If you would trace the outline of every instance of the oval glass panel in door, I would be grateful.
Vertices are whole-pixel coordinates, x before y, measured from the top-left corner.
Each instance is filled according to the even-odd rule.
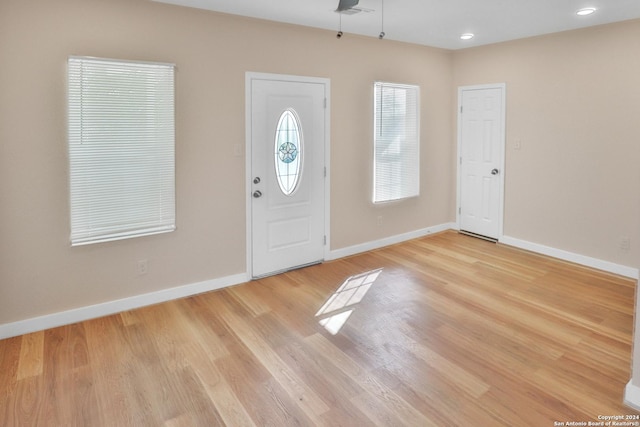
[[[281,190],[287,196],[292,194],[295,190],[299,182],[302,168],[303,140],[299,120],[294,110],[288,108],[280,116],[276,130],[274,149],[274,160],[276,176]]]

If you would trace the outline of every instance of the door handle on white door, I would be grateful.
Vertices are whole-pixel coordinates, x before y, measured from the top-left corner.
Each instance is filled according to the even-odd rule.
[[[256,198],[260,198],[262,195],[261,191],[257,190],[253,193],[253,197]]]
[[[494,168],[491,172],[492,175],[497,175],[499,174],[499,170],[496,168]]]

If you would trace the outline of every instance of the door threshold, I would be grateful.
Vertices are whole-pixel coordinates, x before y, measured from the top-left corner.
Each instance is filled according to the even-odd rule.
[[[257,280],[289,272],[295,270],[311,266],[320,264],[324,262],[324,260],[318,260],[312,262],[295,266],[272,272],[266,273],[261,275],[253,276],[251,280]]]
[[[459,230],[459,233],[480,239],[488,241],[493,243],[497,243],[498,239],[482,235],[464,230]]]

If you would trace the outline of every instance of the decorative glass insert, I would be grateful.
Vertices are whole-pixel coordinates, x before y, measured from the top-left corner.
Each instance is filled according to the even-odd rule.
[[[276,175],[281,191],[288,196],[294,192],[299,182],[302,169],[302,157],[303,151],[301,130],[299,120],[295,111],[291,109],[287,109],[280,116],[276,130],[274,149],[274,162]]]

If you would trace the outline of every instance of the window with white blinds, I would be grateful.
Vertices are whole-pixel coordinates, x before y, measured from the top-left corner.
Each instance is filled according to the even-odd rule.
[[[413,197],[419,195],[420,168],[419,103],[419,86],[375,82],[374,89],[374,169],[373,202],[378,203]]]
[[[70,57],[68,61],[68,114],[70,185],[71,245],[80,245],[175,231],[175,160],[174,101],[174,65],[153,63],[117,61],[84,57]]]

